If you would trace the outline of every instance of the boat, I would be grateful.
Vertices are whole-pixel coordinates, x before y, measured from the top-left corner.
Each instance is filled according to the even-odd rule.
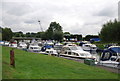
[[[83,44],[82,46],[83,50],[88,51],[96,51],[97,50],[97,46],[94,44]]]
[[[0,41],[0,45],[4,45],[4,41]]]
[[[61,55],[64,56],[68,56],[72,57],[85,58],[95,59],[95,57],[94,57],[88,52],[83,50],[80,46],[75,46],[77,45],[73,46],[71,46],[65,45],[67,46],[63,46],[60,53],[60,57]]]
[[[119,65],[120,67],[120,46],[110,46],[109,48],[104,50],[101,56],[101,58],[99,64],[99,65],[108,66],[106,67],[120,68]]]
[[[108,60],[104,61],[101,61],[100,60],[99,65],[110,67],[120,69],[120,56],[118,57],[114,56],[110,56],[112,57]]]
[[[58,54],[59,53],[60,53],[61,48],[62,50],[63,44],[59,43],[56,43],[54,46],[54,50],[56,50]]]
[[[7,41],[5,41],[4,44],[4,46],[9,46],[9,42]]]
[[[57,51],[52,48],[48,49],[46,49],[45,53],[48,55],[52,55],[57,56],[58,55]]]
[[[9,46],[9,47],[16,48],[18,47],[16,46],[18,46],[16,42],[12,42],[14,43],[10,43]]]
[[[39,53],[41,51],[41,47],[37,45],[29,45],[29,46],[27,50],[28,52],[32,52]]]
[[[27,48],[27,44],[24,42],[19,42],[18,47],[16,48],[21,49],[26,49]]]

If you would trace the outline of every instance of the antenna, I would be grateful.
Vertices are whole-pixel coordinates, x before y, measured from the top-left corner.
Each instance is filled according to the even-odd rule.
[[[41,32],[43,32],[43,28],[42,28],[40,20],[38,20],[40,26]]]

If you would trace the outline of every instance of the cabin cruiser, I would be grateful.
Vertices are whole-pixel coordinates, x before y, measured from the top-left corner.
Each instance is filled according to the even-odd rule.
[[[95,57],[90,54],[90,53],[85,51],[79,46],[72,46],[74,45],[70,46],[66,45],[67,46],[63,46],[61,50],[60,55],[65,56],[75,57],[84,58],[88,58],[95,59]]]
[[[0,41],[0,45],[4,45],[4,41]]]
[[[7,41],[5,41],[4,44],[5,46],[9,46],[9,42]]]
[[[24,42],[20,42],[18,45],[18,49],[26,49],[27,48],[27,44]]]
[[[59,43],[57,43],[54,45],[54,49],[58,52],[56,53],[60,53],[61,48],[62,50],[63,44]]]
[[[11,43],[10,42],[9,47],[17,48],[17,43],[15,42]]]
[[[101,58],[99,64],[100,65],[106,66],[110,67],[119,68],[120,64],[120,46],[110,46],[109,48],[104,50],[101,56]]]
[[[45,54],[49,55],[53,55],[57,56],[58,55],[57,51],[52,48],[48,49],[46,49]]]
[[[110,67],[120,69],[120,56],[118,57],[114,56],[110,56],[112,57],[108,60],[104,61],[100,61],[99,65]]]
[[[97,50],[97,46],[94,44],[83,44],[82,46],[83,50],[88,51],[96,51]]]
[[[27,50],[28,52],[32,52],[39,53],[41,51],[41,47],[40,47],[37,45],[29,45],[28,49]]]

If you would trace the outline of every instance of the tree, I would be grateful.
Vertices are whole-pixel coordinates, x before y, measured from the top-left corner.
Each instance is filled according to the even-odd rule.
[[[114,22],[112,22],[110,21],[103,25],[103,26],[101,30],[99,35],[102,41],[105,42],[119,42],[120,40],[120,22],[118,22],[115,18]]]
[[[12,38],[13,34],[12,30],[9,28],[2,28],[2,40],[8,41]]]
[[[31,33],[29,32],[27,32],[26,35],[26,37],[31,37]]]
[[[90,41],[91,38],[99,38],[99,36],[95,35],[87,35],[83,38],[85,39],[83,40]]]
[[[70,40],[70,36],[71,36],[70,32],[64,32],[64,35],[63,35],[65,39]]]
[[[56,23],[56,22],[51,22],[49,28],[47,30],[45,34],[46,35],[47,39],[51,39],[51,40],[58,40],[59,41],[63,39],[63,31],[62,31],[62,28],[59,23]],[[58,37],[55,36],[58,36]],[[59,37],[59,38],[58,38]]]
[[[77,38],[77,42],[78,41],[82,40],[82,35],[77,34],[73,35]]]
[[[60,31],[55,31],[53,36],[54,38],[54,40],[61,41],[63,38],[63,33]]]
[[[13,32],[13,37],[24,37],[25,36],[22,31],[18,31],[20,32]]]

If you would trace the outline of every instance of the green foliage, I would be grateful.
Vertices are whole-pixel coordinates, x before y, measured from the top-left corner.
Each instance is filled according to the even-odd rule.
[[[83,39],[83,40],[88,41],[90,41],[91,38],[99,38],[99,36],[95,35],[86,35]]]
[[[2,40],[7,40],[8,41],[12,38],[13,34],[12,30],[9,28],[2,28]]]
[[[20,32],[13,32],[13,37],[24,37],[25,36],[22,31],[18,31]]]
[[[63,32],[62,28],[59,23],[53,22],[51,22],[50,25],[45,34],[47,39],[55,40],[60,41],[63,39]],[[57,36],[57,37],[56,38],[56,36]]]
[[[2,39],[2,33],[0,33],[0,42]]]
[[[101,28],[100,34],[99,34],[102,41],[105,42],[119,42],[120,40],[120,22],[119,22],[116,20],[113,22],[110,21],[103,25],[102,30]]]
[[[9,53],[12,48],[8,47],[2,47],[2,78],[5,79],[118,79],[118,74],[112,73],[97,67],[93,66],[89,66],[82,63],[77,62],[72,60],[68,60],[63,58],[54,57],[52,56],[34,53],[27,52],[17,49],[14,50],[15,54],[15,61],[16,67],[14,68],[9,65]]]

